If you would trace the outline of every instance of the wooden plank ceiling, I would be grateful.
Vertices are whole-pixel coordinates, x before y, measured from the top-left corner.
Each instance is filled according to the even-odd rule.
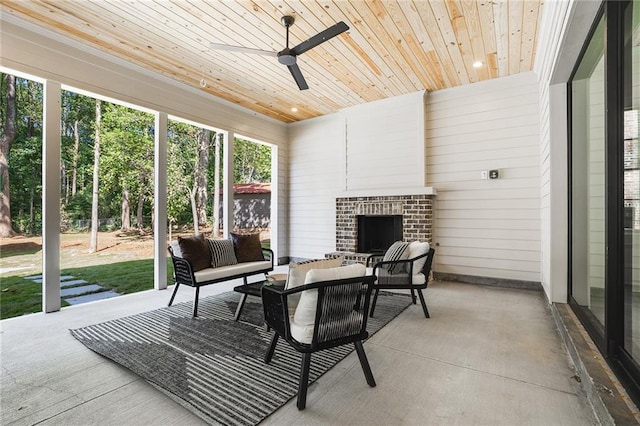
[[[136,64],[257,112],[285,122],[293,122],[333,112],[345,107],[422,90],[433,91],[528,71],[533,67],[536,39],[543,0],[337,0],[296,1],[238,0],[232,1],[168,0],[123,1],[117,0],[0,0],[3,13],[8,13]],[[304,91],[299,90],[286,67],[274,57],[210,49],[211,42],[276,51],[284,49],[286,31],[279,19],[284,15],[293,15],[296,21],[290,30],[290,48],[342,20],[350,27],[348,31],[298,56],[298,64],[310,88]],[[472,65],[477,60],[483,63],[478,69]]]

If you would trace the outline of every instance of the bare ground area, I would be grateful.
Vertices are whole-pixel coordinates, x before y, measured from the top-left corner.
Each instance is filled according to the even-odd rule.
[[[60,269],[103,264],[127,260],[149,259],[153,257],[153,233],[135,231],[127,232],[119,231],[98,232],[98,250],[94,253],[89,253],[90,233],[65,233],[60,235]],[[10,275],[24,275],[42,272],[42,236],[29,237],[25,236],[16,236],[11,238],[0,238],[0,273]],[[192,235],[192,232],[174,233],[170,237],[174,239],[179,235]],[[268,237],[268,231],[260,236],[264,239]],[[210,229],[204,229],[205,235],[210,235]]]
[[[153,235],[137,232],[110,231],[112,232],[98,232],[98,250],[94,253],[89,253],[90,233],[66,233],[60,235],[60,268],[71,267],[77,267],[109,263],[115,261],[144,259],[153,257]],[[23,236],[16,236],[11,238],[0,238],[0,272],[13,275],[27,273],[33,271],[42,272],[42,238],[38,236],[29,237]]]

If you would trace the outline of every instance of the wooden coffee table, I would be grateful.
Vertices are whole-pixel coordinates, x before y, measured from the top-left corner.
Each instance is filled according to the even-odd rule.
[[[249,295],[252,296],[261,297],[261,293],[262,287],[266,285],[280,289],[284,289],[285,284],[286,280],[265,280],[256,282],[237,286],[233,290],[241,294],[241,298],[238,304],[234,318],[235,321],[238,321],[247,298]]]

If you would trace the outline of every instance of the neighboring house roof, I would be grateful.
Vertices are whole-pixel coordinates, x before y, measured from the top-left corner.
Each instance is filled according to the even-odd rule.
[[[247,183],[245,184],[233,184],[233,190],[234,194],[267,194],[271,193],[271,183]],[[220,189],[220,194],[223,195],[223,188]]]

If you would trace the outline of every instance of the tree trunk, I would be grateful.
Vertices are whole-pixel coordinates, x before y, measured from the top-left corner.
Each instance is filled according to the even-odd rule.
[[[74,139],[73,162],[72,178],[71,189],[71,194],[73,198],[76,195],[77,189],[77,174],[79,151],[79,131],[78,126],[79,121],[76,119],[74,122],[73,132],[74,134]]]
[[[213,218],[213,238],[219,237],[220,233],[219,231],[220,229],[220,150],[222,142],[223,134],[219,133],[215,139],[214,186]]]
[[[99,226],[98,209],[99,181],[100,140],[101,126],[101,101],[96,99],[95,110],[96,112],[95,125],[94,156],[93,180],[92,201],[91,226],[91,235],[90,240],[89,253],[95,253],[97,250],[98,228]]]
[[[189,192],[191,204],[193,221],[194,233],[195,235],[199,235],[199,228],[198,213],[196,203],[196,187],[189,191]]]
[[[6,85],[6,113],[4,127],[4,133],[0,138],[0,176],[2,191],[0,198],[0,237],[9,237],[15,234],[12,228],[10,201],[10,192],[9,165],[8,158],[11,145],[15,138],[16,134],[15,119],[16,121],[16,106],[15,87],[16,77],[12,75],[5,75]]]
[[[197,160],[195,176],[195,197],[198,220],[198,224],[202,225],[206,224],[207,220],[206,209],[208,200],[207,179],[207,174],[209,159],[210,135],[210,130],[203,129],[197,144]]]
[[[143,213],[144,201],[144,193],[140,192],[138,199],[137,210],[136,221],[137,229],[141,231],[144,227]]]
[[[32,187],[30,191],[30,202],[29,223],[29,234],[34,236],[35,232],[35,189],[32,185]]]
[[[121,231],[129,231],[131,227],[130,222],[130,216],[129,195],[129,191],[126,189],[124,189],[122,194],[121,211]]]

